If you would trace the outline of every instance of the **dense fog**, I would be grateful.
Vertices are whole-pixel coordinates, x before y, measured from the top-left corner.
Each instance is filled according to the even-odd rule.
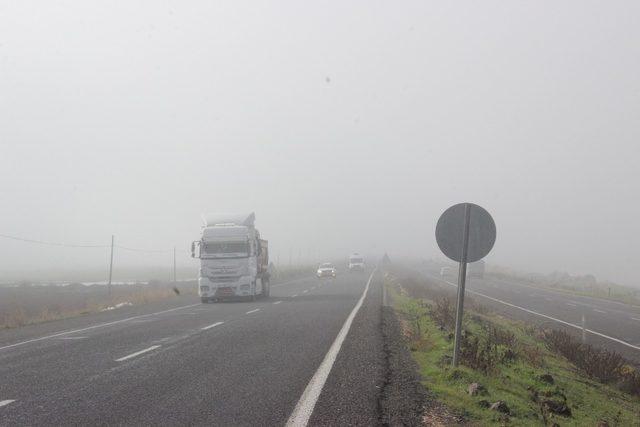
[[[482,205],[494,215],[499,237],[487,262],[521,270],[543,272],[561,270],[636,285],[640,210],[638,173],[640,85],[640,3],[631,0],[606,4],[584,1],[511,3],[499,2],[433,3],[427,2],[244,2],[5,2],[0,5],[0,235],[81,245],[109,245],[112,233],[119,245],[165,253],[117,251],[119,266],[169,266],[175,245],[180,268],[198,268],[187,252],[191,241],[198,238],[202,212],[256,212],[256,225],[270,244],[273,261],[281,263],[336,259],[353,251],[419,258],[441,257],[433,235],[438,215],[454,202],[469,201]],[[104,269],[109,256],[107,248],[61,248],[0,238],[0,276],[8,277],[15,271]]]

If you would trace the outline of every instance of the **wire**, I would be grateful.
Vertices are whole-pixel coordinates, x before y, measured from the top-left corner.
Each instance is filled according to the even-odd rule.
[[[80,248],[110,248],[112,245],[91,245],[69,244],[54,242],[50,242],[38,240],[23,238],[4,234],[0,234],[0,238],[12,239],[13,240],[25,242],[51,246],[65,247]],[[133,248],[118,245],[114,245],[114,248],[118,248],[124,250],[136,252],[149,253],[169,253],[173,250],[149,250]]]
[[[68,247],[81,248],[107,248],[111,245],[87,245],[69,244],[53,242],[49,242],[31,239],[29,239],[13,236],[8,235],[0,234],[0,237],[14,240],[45,245],[54,246]]]
[[[155,253],[168,253],[173,251],[167,250],[148,250],[131,248],[118,245],[114,245],[115,248],[136,252]]]

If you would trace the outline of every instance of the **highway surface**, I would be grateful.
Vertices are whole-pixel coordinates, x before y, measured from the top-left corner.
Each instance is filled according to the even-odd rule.
[[[254,302],[202,304],[194,296],[107,312],[0,332],[0,425],[175,425],[196,424],[219,425],[330,425],[343,424],[373,425],[378,423],[378,400],[384,374],[380,321],[382,294],[381,280],[366,273],[344,273],[333,279],[320,280],[311,277],[272,286],[271,298]]]
[[[584,317],[586,342],[622,353],[627,357],[640,363],[640,307],[602,299],[576,295],[533,286],[516,280],[506,280],[488,275],[481,279],[474,277],[468,280],[466,289],[469,296],[481,304],[489,306],[510,316],[547,327],[564,328],[581,336]],[[442,278],[436,269],[423,268],[421,272],[446,288],[457,289],[457,276],[451,275]]]

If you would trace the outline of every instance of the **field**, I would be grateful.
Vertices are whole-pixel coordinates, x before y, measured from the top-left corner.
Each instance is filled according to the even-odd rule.
[[[27,285],[15,287],[0,287],[0,328],[9,328],[18,327],[29,324],[77,316],[100,311],[113,309],[125,305],[137,305],[168,298],[174,297],[178,294],[195,294],[195,282],[179,282],[175,284],[168,282],[152,281],[144,284],[116,285],[112,286],[112,295],[109,296],[107,286],[99,285],[88,286],[78,283],[62,286],[36,285]]]
[[[418,283],[414,280],[389,274],[385,284],[397,313],[404,325],[404,333],[413,356],[417,363],[425,386],[437,399],[471,425],[566,426],[640,426],[640,378],[634,368],[605,352],[584,347],[579,349],[591,356],[595,363],[589,364],[575,362],[573,356],[565,357],[553,340],[557,331],[543,331],[519,322],[501,317],[470,301],[464,321],[465,336],[461,348],[461,364],[457,369],[450,366],[453,347],[453,300],[429,289],[429,282]],[[613,366],[609,373],[607,362]]]
[[[182,295],[196,295],[196,284],[194,280],[176,282],[156,280],[113,285],[111,297],[106,286],[97,284],[88,286],[78,282],[68,284],[64,286],[23,281],[11,286],[0,287],[0,328],[13,328],[35,323],[78,316],[101,311],[115,309],[122,306],[138,305]],[[311,274],[315,267],[307,266],[292,266],[273,270],[272,282],[280,282]],[[58,280],[65,276],[61,275]]]

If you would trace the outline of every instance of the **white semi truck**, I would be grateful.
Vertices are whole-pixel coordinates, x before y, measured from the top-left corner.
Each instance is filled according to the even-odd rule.
[[[268,241],[260,239],[260,232],[254,227],[255,213],[243,215],[203,215],[203,223],[200,240],[193,242],[191,247],[192,257],[200,259],[200,267],[198,279],[198,293],[203,303],[225,299],[242,298],[254,300],[258,297],[268,297],[270,289],[268,265]]]

